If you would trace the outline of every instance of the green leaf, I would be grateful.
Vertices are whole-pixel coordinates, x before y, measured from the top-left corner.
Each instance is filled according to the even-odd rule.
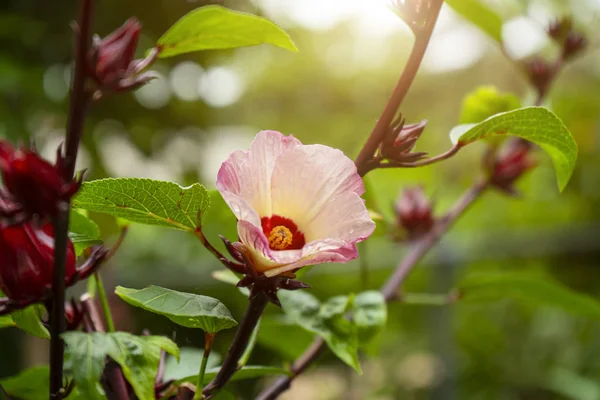
[[[119,352],[116,342],[109,340],[105,333],[95,332],[87,334],[82,332],[67,332],[62,335],[66,345],[66,351],[73,366],[72,371],[73,377],[79,391],[90,399],[104,399],[104,393],[99,381],[104,369],[107,354]]]
[[[476,26],[498,43],[502,44],[502,28],[503,22],[500,16],[486,5],[478,0],[446,0],[446,3],[458,14]]]
[[[559,308],[569,313],[593,318],[600,319],[600,302],[590,296],[579,293],[553,280],[540,276],[521,273],[487,273],[468,276],[459,283],[460,296],[461,302],[485,302],[496,301],[509,298],[533,304]]]
[[[165,364],[164,381],[182,379],[197,373],[203,357],[204,351],[201,349],[190,347],[182,347],[180,350],[180,358],[179,363],[175,357],[169,356],[166,359]],[[211,351],[207,363],[207,368],[217,367],[221,363],[222,357],[214,351]]]
[[[158,336],[137,336],[124,332],[115,332],[110,334],[120,348],[119,352],[115,354],[109,353],[109,356],[115,360],[121,367],[123,374],[127,380],[132,386],[139,400],[155,400],[154,388],[154,384],[159,365],[161,350],[162,349],[179,359],[179,353],[176,344],[167,338]]]
[[[495,86],[487,85],[478,87],[464,98],[462,106],[462,112],[460,120],[460,124],[478,123],[496,114],[513,110],[521,107],[520,99],[515,95],[511,93],[500,93]]]
[[[358,356],[358,336],[356,326],[344,316],[346,312],[352,304],[352,298],[344,296],[336,296],[322,305],[315,297],[304,291],[279,291],[278,295],[285,313],[296,323],[307,331],[320,335],[325,341],[336,356],[361,374],[361,370]]]
[[[0,316],[0,329],[3,328],[16,326],[11,316],[9,315],[2,315],[4,316]]]
[[[12,398],[26,400],[47,400],[49,391],[49,366],[38,366],[23,371],[17,375],[0,380],[0,384]]]
[[[103,242],[100,238],[100,231],[96,223],[91,220],[86,216],[74,210],[71,210],[69,224],[69,237],[74,245],[77,256],[81,255],[84,250],[93,245],[100,244]]]
[[[553,162],[557,177],[558,187],[562,191],[568,182],[574,170],[577,158],[578,148],[571,134],[559,118],[550,111],[542,107],[529,107],[497,114],[476,125],[470,126],[461,125],[452,130],[450,134],[452,142],[466,145],[480,139],[501,135],[517,136],[532,142],[538,145],[549,154]]]
[[[199,328],[206,332],[215,333],[223,329],[227,329],[237,325],[228,309],[218,300],[210,297],[188,293],[180,292],[156,286],[152,286],[139,290],[118,286],[114,292],[122,299],[133,306],[142,308],[151,312],[165,316],[174,322],[182,326],[192,328]]]
[[[358,329],[358,336],[361,345],[369,342],[378,335],[385,326],[387,319],[387,306],[384,296],[378,291],[366,291],[357,295],[354,299],[354,303],[353,307],[354,315],[353,319]]]
[[[16,311],[10,314],[11,317],[17,327],[26,332],[35,336],[45,339],[49,339],[50,335],[47,328],[42,323],[41,317],[44,312],[44,307],[38,304],[33,304],[21,310]]]
[[[68,332],[62,335],[67,346],[65,351],[74,367],[72,373],[78,389],[85,398],[92,399],[105,399],[99,380],[105,365],[107,355],[120,365],[126,379],[132,386],[137,397],[141,400],[154,400],[154,383],[162,349],[177,357],[179,354],[177,346],[168,338],[156,336],[137,336],[122,332],[105,333],[97,332],[88,333],[78,332]]]
[[[299,357],[313,341],[313,334],[303,329],[298,329],[296,324],[284,315],[272,316],[266,315],[261,318],[261,328],[258,332],[257,340],[261,347],[265,347],[279,354],[285,361],[293,361]],[[287,340],[280,340],[283,336]]]
[[[274,45],[292,51],[297,51],[296,46],[285,31],[269,20],[250,14],[235,11],[216,5],[210,5],[193,10],[181,18],[162,35],[157,42],[157,47],[161,48],[159,58],[166,58],[181,54],[204,50],[225,49],[257,45],[265,43]]]
[[[110,178],[85,182],[73,201],[73,207],[107,214],[133,222],[175,228],[193,232],[197,226],[197,217],[199,212],[203,214],[208,209],[210,201],[206,189],[201,185],[197,183],[185,188],[171,182],[132,178]]]
[[[291,375],[290,371],[282,368],[266,366],[249,365],[244,367],[236,372],[229,381],[236,381],[257,378],[270,375]],[[206,371],[203,382],[205,384],[210,382],[216,376],[220,369],[220,367],[215,367]],[[177,385],[183,382],[191,382],[196,383],[198,379],[197,375],[189,376],[178,381],[176,381]]]

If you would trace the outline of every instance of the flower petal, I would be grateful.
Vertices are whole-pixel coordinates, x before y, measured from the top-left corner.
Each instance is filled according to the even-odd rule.
[[[292,219],[305,234],[307,242],[326,237],[312,231],[310,227],[315,217],[339,195],[348,192],[354,194],[358,197],[364,193],[364,184],[357,172],[355,164],[339,150],[321,145],[308,145],[293,148],[285,152],[276,160],[271,179],[271,203],[272,213]],[[362,208],[366,210],[363,204]]]
[[[352,244],[363,240],[370,236],[375,230],[375,224],[372,220],[362,198],[353,192],[345,192],[334,197],[327,203],[322,208],[314,217],[304,232],[306,237],[311,238],[329,238],[342,240]]]
[[[217,188],[232,209],[238,219],[243,219],[236,211],[230,202],[234,197],[224,195],[225,191],[245,200],[250,207],[255,210],[259,217],[271,215],[271,176],[277,158],[287,150],[301,145],[301,142],[292,136],[286,136],[276,131],[260,131],[251,145],[249,151],[236,151],[222,164],[217,177]],[[236,201],[238,207],[240,202]]]
[[[340,240],[328,239],[323,239],[314,241],[306,245],[303,249],[297,252],[302,252],[302,257],[294,262],[284,264],[284,265],[273,267],[265,271],[264,274],[269,277],[278,275],[284,272],[291,271],[307,265],[313,265],[331,262],[335,262],[344,263],[357,258],[358,254],[355,244],[345,242]],[[285,253],[285,251],[275,253],[275,257],[279,259],[279,253]]]

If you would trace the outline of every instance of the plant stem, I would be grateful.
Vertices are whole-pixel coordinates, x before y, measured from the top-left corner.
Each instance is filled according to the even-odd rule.
[[[50,348],[50,391],[49,396],[50,400],[57,400],[62,398],[63,380],[64,344],[60,335],[65,331],[66,325],[66,321],[64,316],[65,310],[65,270],[67,243],[67,237],[69,221],[69,208],[68,204],[61,204],[61,208],[58,215],[53,221],[53,226],[55,234],[52,297],[52,311],[50,321],[50,333],[51,337]]]
[[[488,186],[488,182],[482,181],[475,184],[456,202],[454,206],[427,234],[416,241],[410,251],[403,259],[380,290],[388,303],[397,297],[398,290],[409,274],[426,253],[438,242],[441,237],[464,212],[478,199]],[[318,336],[300,358],[293,363],[291,376],[282,377],[258,396],[256,400],[272,400],[276,398],[290,387],[292,381],[306,369],[318,356],[325,348],[325,341]]]
[[[413,47],[406,65],[385,107],[374,128],[360,152],[355,161],[359,175],[364,176],[370,169],[369,164],[390,126],[416,75],[430,40],[431,35],[435,26],[443,0],[433,0],[430,7],[430,13],[426,23],[422,30],[417,31]]]
[[[238,369],[240,369],[246,365],[250,357],[255,346],[258,334],[260,327],[260,319],[252,331],[251,336],[247,345],[241,357],[238,362]]]
[[[94,275],[94,279],[96,284],[97,290],[101,303],[106,322],[108,332],[115,332],[115,327],[110,308],[103,283],[100,275],[97,271]]]
[[[64,307],[65,293],[65,268],[70,205],[68,202],[61,205],[59,212],[53,222],[55,239],[54,248],[54,255],[52,297],[50,358],[50,389],[49,398],[54,400],[62,398],[64,351],[64,345],[61,336],[65,329]],[[82,132],[86,106],[88,101],[85,91],[85,58],[87,53],[91,30],[92,12],[92,0],[81,0],[78,21],[78,33],[75,46],[75,60],[66,133],[63,177],[69,182],[73,177],[79,144]]]
[[[208,360],[211,351],[214,338],[216,334],[212,333],[205,332],[205,340],[204,351],[199,373],[194,400],[201,400],[203,396],[202,390],[205,373]]]
[[[221,389],[231,378],[238,368],[238,362],[247,346],[252,333],[262,314],[268,302],[266,295],[262,292],[259,292],[249,300],[248,307],[235,335],[222,366],[217,375],[201,392],[208,398],[215,392]]]

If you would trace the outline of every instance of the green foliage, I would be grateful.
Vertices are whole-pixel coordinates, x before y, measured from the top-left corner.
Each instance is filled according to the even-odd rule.
[[[179,325],[190,328],[199,328],[206,332],[215,333],[221,330],[231,328],[237,324],[226,307],[218,300],[210,297],[188,293],[180,292],[156,286],[152,286],[139,290],[119,286],[114,290],[118,296],[129,304],[166,317]]]
[[[0,316],[0,329],[2,328],[15,326],[15,324],[11,316],[9,315],[2,315],[4,316]]]
[[[600,302],[590,296],[578,293],[553,280],[536,275],[521,273],[482,273],[468,276],[462,280],[458,286],[461,294],[461,302],[492,302],[510,298],[523,301],[532,304],[558,308],[570,313],[597,319],[600,319]]]
[[[528,107],[512,111],[497,114],[476,125],[461,125],[453,129],[450,134],[452,142],[465,145],[481,139],[499,135],[517,136],[532,142],[538,145],[549,154],[553,162],[556,173],[559,190],[563,190],[571,177],[577,160],[578,148],[573,136],[558,117],[550,111],[542,107]]]
[[[179,351],[176,345],[170,340],[164,337],[154,336],[136,336],[123,332],[104,333],[96,332],[89,333],[77,332],[68,332],[63,335],[66,345],[66,353],[75,367],[73,369],[73,377],[79,391],[88,399],[100,399],[104,398],[99,385],[99,380],[106,362],[106,357],[109,357],[119,364],[127,381],[131,384],[137,397],[141,400],[154,400],[154,383],[160,358],[161,349],[178,357]]]
[[[69,236],[74,245],[77,256],[81,255],[84,250],[90,246],[103,243],[100,237],[100,231],[96,223],[91,220],[86,216],[79,212],[71,210],[69,222]]]
[[[500,16],[486,5],[479,0],[445,0],[446,3],[458,14],[475,25],[498,43],[502,43],[502,28],[503,22]]]
[[[203,214],[209,207],[210,203],[207,191],[203,186],[197,183],[185,188],[170,182],[133,178],[109,178],[84,183],[73,201],[73,207],[107,214],[133,222],[170,227],[193,232],[198,225],[198,213]]]
[[[521,107],[521,102],[518,96],[511,93],[500,93],[495,86],[487,85],[485,86],[480,86],[466,96],[463,101],[460,122],[462,124],[478,123],[496,114],[513,110]]]
[[[355,296],[353,306],[354,314],[353,319],[358,329],[358,334],[360,345],[368,343],[378,335],[385,326],[387,321],[387,305],[383,296],[379,291],[365,291]]]
[[[309,332],[303,329],[298,329],[296,324],[285,315],[272,316],[266,315],[261,318],[261,328],[258,332],[257,340],[260,345],[273,351],[280,355],[285,361],[293,361],[301,355],[311,343],[313,339],[313,335]],[[280,339],[285,337],[285,341]]]
[[[42,323],[41,317],[44,312],[44,306],[37,304],[33,304],[21,310],[16,311],[10,314],[16,326],[26,332],[35,336],[45,339],[49,339],[50,335],[47,328]]]
[[[313,296],[305,291],[279,291],[278,295],[285,313],[297,324],[306,330],[319,335],[325,340],[329,347],[340,359],[360,373],[361,369],[358,357],[358,336],[356,326],[345,317],[345,313],[352,304],[352,299],[345,296],[337,296],[322,304]]]
[[[197,373],[203,357],[204,351],[201,349],[190,347],[181,347],[179,361],[174,357],[170,356],[166,357],[165,365],[164,380],[177,380],[182,379]],[[214,351],[211,351],[207,363],[207,367],[208,369],[216,367],[220,364],[222,357]]]
[[[22,371],[22,372],[17,375],[0,380],[0,384],[11,397],[18,398],[24,400],[47,400],[49,391],[49,370],[48,366],[39,366]]]
[[[193,10],[181,18],[158,39],[157,45],[161,50],[159,57],[164,58],[186,53],[214,49],[225,49],[256,45],[266,43],[274,45],[292,51],[298,50],[286,32],[269,20],[249,14],[231,10],[215,5],[210,5]]]
[[[237,371],[229,381],[236,381],[249,379],[253,379],[265,376],[274,375],[290,375],[290,371],[282,368],[266,366],[248,365]],[[216,367],[207,370],[204,377],[203,381],[204,385],[208,383],[215,378],[221,367]],[[196,383],[198,380],[198,375],[194,375],[176,381],[177,384],[185,382],[189,382]]]

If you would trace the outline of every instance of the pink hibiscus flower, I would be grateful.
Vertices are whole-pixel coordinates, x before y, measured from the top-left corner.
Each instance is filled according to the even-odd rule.
[[[221,166],[217,179],[217,188],[237,218],[238,235],[252,268],[256,271],[270,277],[305,266],[331,262],[347,262],[358,257],[356,243],[365,239],[373,233],[375,226],[361,197],[364,192],[364,185],[353,162],[339,150],[321,145],[304,145],[292,136],[286,136],[276,131],[260,131],[247,151],[236,150]]]

